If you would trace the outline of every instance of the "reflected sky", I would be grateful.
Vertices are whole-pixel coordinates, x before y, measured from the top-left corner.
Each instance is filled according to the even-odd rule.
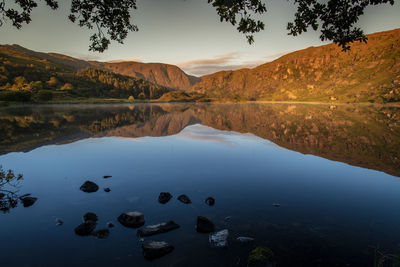
[[[201,124],[188,125],[179,133],[169,136],[129,138],[109,137],[89,138],[65,144],[41,146],[28,152],[16,152],[0,155],[0,161],[3,166],[25,174],[20,193],[32,193],[39,200],[30,208],[17,207],[7,214],[1,214],[2,227],[0,234],[7,242],[0,245],[3,252],[2,261],[6,266],[70,265],[103,266],[117,265],[154,266],[233,266],[239,261],[239,266],[246,266],[247,255],[256,246],[269,246],[275,253],[275,261],[281,266],[339,266],[347,264],[354,266],[369,266],[374,260],[372,246],[378,246],[387,253],[397,253],[400,240],[400,211],[397,204],[400,200],[400,179],[387,174],[285,149],[252,134],[218,130]],[[146,262],[141,254],[140,243],[135,230],[122,227],[116,220],[119,213],[136,209],[144,213],[147,225],[172,220],[181,225],[180,229],[154,237],[155,240],[164,240],[174,245],[175,249],[172,253],[152,263]],[[208,246],[208,236],[196,233],[194,226],[198,215],[205,215],[213,221],[218,229],[230,229],[229,249],[216,250]],[[116,224],[107,240],[76,236],[72,229],[82,222],[82,215],[89,211],[95,212],[99,217],[99,226],[104,227],[109,220]],[[101,189],[96,193],[86,194],[78,189],[85,180],[95,181]],[[174,197],[167,205],[157,203],[158,193],[168,190]],[[243,245],[234,240],[239,236],[255,237],[254,244]],[[177,195],[185,193],[192,199],[193,204],[185,205],[176,200]],[[204,201],[209,195],[217,199],[214,207],[207,206]],[[63,226],[55,226],[55,218],[63,218]],[[104,187],[111,187],[110,194],[103,191]],[[281,207],[275,208],[272,203],[280,203]],[[231,215],[230,223],[223,219]],[[105,180],[102,175],[113,175]],[[22,250],[25,257],[18,257]]]

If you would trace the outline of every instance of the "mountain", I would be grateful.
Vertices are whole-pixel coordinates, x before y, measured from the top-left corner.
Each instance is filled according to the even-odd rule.
[[[64,100],[95,97],[96,98],[120,98],[127,99],[131,97],[141,99],[157,99],[170,90],[165,87],[151,83],[142,79],[120,75],[105,69],[89,68],[93,65],[85,65],[84,61],[57,54],[49,54],[36,52],[17,46],[0,46],[0,101],[47,101],[51,99]]]
[[[23,46],[15,45],[5,45],[1,47],[11,50],[15,50],[39,58],[44,59],[73,68],[77,70],[89,67],[103,69],[126,76],[143,79],[153,83],[173,89],[184,90],[191,88],[196,82],[200,81],[200,78],[193,76],[187,74],[178,67],[173,65],[158,63],[123,62],[110,63],[106,63],[94,61],[87,61],[78,59],[64,55],[55,53],[46,53],[38,52],[24,48]]]
[[[200,78],[193,76],[187,74],[178,67],[174,65],[165,64],[159,63],[151,63],[129,62],[119,62],[117,63],[92,63],[109,70],[115,73],[132,77],[140,78],[159,85],[167,87],[173,89],[183,90],[187,90],[191,88],[194,84],[200,81]]]
[[[264,64],[252,69],[243,69],[235,71],[223,71],[202,77],[200,82],[194,85],[190,91],[204,93],[213,98],[227,98],[240,100],[315,101],[366,102],[385,102],[400,101],[400,29],[368,35],[368,43],[354,43],[350,52],[343,52],[335,43],[318,47],[312,47],[288,54],[274,61]]]

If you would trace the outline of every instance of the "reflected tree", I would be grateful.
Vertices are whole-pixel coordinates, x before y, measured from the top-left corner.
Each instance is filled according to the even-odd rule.
[[[21,180],[23,180],[23,174],[15,174],[13,170],[6,170],[8,171],[3,170],[2,166],[0,164],[0,211],[6,213],[10,211],[10,209],[14,208],[18,205],[18,201],[21,197],[23,198],[24,196],[19,196],[18,194]]]

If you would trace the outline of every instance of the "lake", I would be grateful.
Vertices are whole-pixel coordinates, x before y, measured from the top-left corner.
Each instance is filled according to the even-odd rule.
[[[0,183],[1,266],[247,266],[249,253],[257,247],[268,247],[274,254],[268,266],[400,266],[400,246],[400,108],[385,106],[345,105],[269,104],[248,103],[244,104],[169,104],[28,106],[0,108],[0,165],[24,176],[14,184]],[[138,211],[144,214],[145,226],[174,220],[181,228],[166,233],[140,238],[136,229],[124,227],[117,219],[120,213]],[[208,234],[196,232],[196,220],[199,215],[206,217],[215,224],[215,231],[227,229],[229,233],[227,248],[211,247]],[[89,211],[98,215],[97,229],[108,228],[109,221],[114,224],[106,238],[76,235],[75,228],[83,222],[82,216]],[[149,240],[164,241],[175,247],[172,252],[151,262],[143,257],[141,245]],[[82,192],[79,187],[87,180],[97,183],[99,189],[92,193]],[[26,208],[19,198],[27,193],[38,200]],[[166,205],[158,202],[159,192],[169,192],[173,197]],[[183,193],[193,202],[185,205],[176,198]],[[215,205],[210,206],[205,203],[207,197],[215,198]],[[253,241],[242,243],[237,237],[252,237]]]

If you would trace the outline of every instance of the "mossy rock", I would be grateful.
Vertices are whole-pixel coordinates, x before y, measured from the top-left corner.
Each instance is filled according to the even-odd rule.
[[[274,254],[269,248],[263,247],[258,247],[256,248],[250,252],[249,256],[248,261],[249,266],[264,266],[269,263],[274,255]]]

